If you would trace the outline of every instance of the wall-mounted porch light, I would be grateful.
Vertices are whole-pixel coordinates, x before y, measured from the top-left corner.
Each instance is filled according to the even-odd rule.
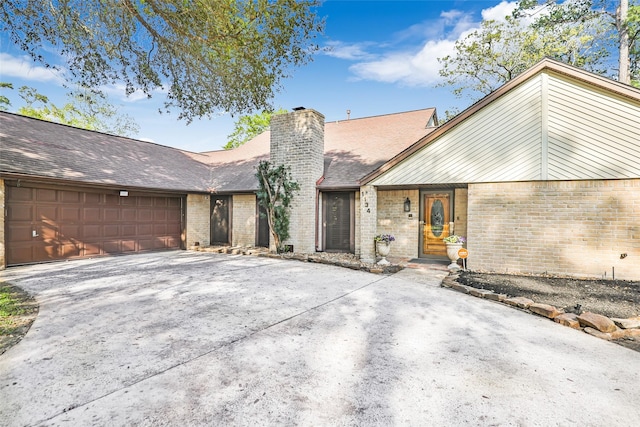
[[[404,212],[410,212],[411,210],[411,202],[408,196],[404,202]]]

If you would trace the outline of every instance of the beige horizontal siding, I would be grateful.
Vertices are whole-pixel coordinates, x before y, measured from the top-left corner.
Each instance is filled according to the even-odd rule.
[[[541,116],[540,77],[538,76],[516,88],[506,96],[498,99],[463,122],[447,133],[373,181],[372,185],[403,185],[433,183],[464,183],[468,182],[533,180],[540,179],[541,157]]]
[[[549,80],[549,179],[577,179],[635,178],[640,176],[640,104],[618,97],[570,80],[565,77],[551,74]]]

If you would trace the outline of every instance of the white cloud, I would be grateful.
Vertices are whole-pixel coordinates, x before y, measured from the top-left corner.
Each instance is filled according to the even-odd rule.
[[[323,51],[328,56],[329,56],[341,59],[352,60],[359,60],[371,57],[371,55],[365,49],[373,44],[365,42],[361,43],[348,44],[337,41],[338,42],[331,42],[327,44],[328,49]]]
[[[131,94],[127,96],[126,93],[126,86],[123,84],[116,84],[114,85],[110,85],[104,86],[100,89],[109,96],[117,98],[124,102],[129,102],[133,103],[139,101],[148,99],[148,96],[141,90],[137,90]],[[152,94],[155,98],[156,95],[166,94],[168,90],[162,88],[152,90]]]
[[[494,20],[499,22],[504,21],[506,16],[511,15],[517,6],[517,3],[515,2],[502,1],[502,2],[495,6],[491,8],[485,9],[481,13],[483,20]]]
[[[415,53],[402,52],[392,53],[376,61],[362,62],[351,66],[350,70],[360,79],[364,79],[392,83],[398,83],[413,86],[420,86],[431,85],[437,82],[439,78],[438,71],[440,67],[437,58],[444,55],[453,50],[454,41],[448,40],[441,40],[437,41],[428,41],[419,52]]]
[[[426,38],[418,48],[389,51],[373,56],[359,58],[355,49],[352,55],[335,56],[342,59],[361,60],[349,68],[358,80],[369,80],[413,86],[428,86],[438,83],[440,78],[439,73],[440,65],[437,59],[453,53],[456,40],[462,39],[480,27],[480,22],[475,21],[472,15],[459,10],[442,11],[439,21],[427,21],[412,26],[400,33],[401,38],[419,34]],[[504,21],[506,16],[511,14],[517,5],[516,2],[503,1],[493,7],[482,10],[481,15],[484,20],[494,19],[500,21]],[[354,44],[353,46],[364,46],[364,44]]]
[[[35,65],[33,59],[25,55],[17,57],[7,53],[0,53],[0,62],[2,65],[0,69],[0,74],[2,78],[9,77],[13,77],[20,78],[25,80],[41,82],[53,82],[60,85],[64,82],[64,71],[60,70],[55,70],[41,66]]]

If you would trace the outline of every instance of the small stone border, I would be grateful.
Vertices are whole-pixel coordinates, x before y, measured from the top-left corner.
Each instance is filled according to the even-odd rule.
[[[350,254],[318,252],[313,254],[299,253],[286,253],[278,254],[270,253],[268,249],[260,247],[226,246],[211,246],[207,247],[197,246],[192,246],[190,250],[202,252],[244,255],[250,255],[273,258],[293,260],[331,265],[378,274],[392,274],[404,269],[403,265],[397,264],[381,265],[363,262],[353,256],[347,256]]]
[[[547,304],[537,303],[526,297],[510,297],[505,294],[498,294],[490,290],[474,288],[457,282],[458,273],[452,273],[443,279],[441,286],[455,290],[462,293],[502,303],[510,306],[519,308],[529,312],[549,319],[564,326],[583,331],[591,335],[608,341],[620,339],[633,339],[640,338],[640,316],[626,319],[616,318],[609,318],[605,316],[589,312],[578,313],[568,312]]]

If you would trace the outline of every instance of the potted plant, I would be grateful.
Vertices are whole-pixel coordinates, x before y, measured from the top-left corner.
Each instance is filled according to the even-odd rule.
[[[389,264],[389,260],[388,262],[385,257],[389,255],[391,242],[395,241],[395,237],[390,234],[379,234],[374,237],[375,244],[377,253],[383,258],[377,264],[385,265]]]
[[[465,237],[457,235],[451,235],[444,238],[443,240],[446,245],[447,251],[447,255],[451,262],[448,268],[454,270],[460,269],[457,263],[459,257],[458,252],[463,246],[466,241]]]

